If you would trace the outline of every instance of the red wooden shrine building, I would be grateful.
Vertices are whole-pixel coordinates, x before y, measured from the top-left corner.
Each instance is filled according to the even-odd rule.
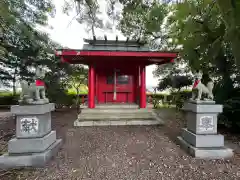
[[[163,64],[171,62],[177,57],[177,53],[173,52],[158,52],[150,51],[148,47],[144,43],[139,40],[134,41],[127,38],[126,41],[119,41],[117,36],[115,40],[107,40],[107,36],[104,36],[104,40],[98,40],[94,36],[92,40],[86,39],[84,41],[89,44],[84,44],[83,49],[79,50],[71,49],[60,49],[56,50],[56,55],[60,57],[63,62],[67,62],[73,64],[83,64],[89,66],[88,87],[88,108],[95,108],[95,104],[112,103],[138,103],[140,108],[146,108],[146,66],[153,64]]]

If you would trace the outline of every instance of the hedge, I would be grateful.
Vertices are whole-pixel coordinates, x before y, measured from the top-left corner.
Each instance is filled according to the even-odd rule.
[[[19,94],[14,95],[10,92],[0,92],[0,105],[2,106],[11,105],[18,104]]]
[[[64,106],[70,106],[74,104],[77,96],[75,93],[66,93],[64,96],[58,97],[54,99],[53,97],[49,97],[50,101],[57,104],[57,105]],[[18,102],[20,94],[13,95],[11,92],[0,92],[0,106],[6,106],[18,104]],[[87,95],[85,94],[80,94],[80,101],[84,100],[86,102],[87,99]]]
[[[153,104],[156,109],[160,102],[163,104],[176,105],[176,106],[178,109],[182,107],[184,102],[185,101],[190,98],[191,98],[192,92],[188,90],[184,90],[184,91],[177,92],[173,92],[170,94],[161,93],[151,94],[152,93],[147,94],[147,98],[149,103],[153,103]]]
[[[191,97],[191,91],[180,91],[182,92],[168,94],[164,93],[160,93],[154,94],[148,93],[147,95],[147,99],[149,103],[158,104],[161,102],[164,104],[173,104],[179,106],[177,107],[181,107],[183,103],[184,100],[186,100]],[[71,92],[69,93],[65,93],[64,96],[58,97],[49,97],[50,101],[57,104],[57,105],[64,106],[70,106],[75,104],[76,99],[77,95],[75,93]],[[0,105],[11,105],[18,104],[19,94],[16,94],[15,96],[10,92],[0,92]],[[87,100],[87,94],[84,94],[86,93],[78,95],[80,96],[80,100],[82,103],[83,99],[85,103]]]

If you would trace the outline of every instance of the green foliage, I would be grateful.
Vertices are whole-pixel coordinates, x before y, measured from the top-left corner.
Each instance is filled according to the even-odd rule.
[[[184,102],[185,102],[190,99],[192,95],[192,91],[186,90],[184,91],[176,92],[172,92],[171,94],[173,98],[172,104],[175,104],[177,109],[180,110],[183,106]]]
[[[56,107],[60,108],[64,106],[68,107],[77,105],[76,104],[76,100],[78,96],[74,93],[68,93],[63,89],[59,91],[59,88],[58,90],[50,88],[50,90],[48,87],[48,94],[50,101],[56,104]],[[20,95],[18,92],[15,96],[13,93],[9,92],[0,92],[0,106],[9,107],[12,105],[14,105],[18,104],[18,100],[19,100]],[[83,96],[85,97],[84,99],[86,100],[86,95],[80,95],[79,94],[79,98],[81,101]]]
[[[149,42],[153,42],[156,39],[166,40],[161,44],[166,45],[168,50],[178,47],[182,59],[174,64],[169,64],[157,67],[154,73],[155,77],[159,77],[159,90],[169,89],[174,93],[164,98],[169,103],[175,104],[178,109],[182,107],[184,101],[191,96],[191,92],[182,92],[181,88],[191,85],[191,72],[201,69],[204,74],[202,82],[206,84],[211,76],[215,83],[214,91],[215,101],[220,104],[224,104],[224,112],[220,115],[222,122],[228,126],[240,128],[238,119],[240,106],[239,99],[240,94],[238,90],[240,81],[240,54],[239,50],[240,44],[240,1],[232,0],[220,0],[216,1],[208,0],[187,0],[171,4],[162,3],[137,0],[132,1],[122,0],[121,2],[124,6],[120,27],[121,31],[126,35],[135,38],[141,37]],[[155,100],[155,106],[160,101],[157,96],[153,96]],[[161,45],[155,49],[164,49]],[[171,39],[171,43],[169,43],[168,39]],[[165,25],[163,22],[166,20]]]
[[[124,17],[120,20],[120,22],[119,26],[122,33],[126,36],[128,36],[134,39],[138,39],[139,38],[145,40],[149,43],[152,48],[160,48],[162,49],[166,47],[168,37],[166,34],[164,27],[164,19],[167,15],[168,12],[166,4],[158,2],[159,1],[148,1],[134,0],[128,1],[122,0],[121,2],[123,6],[122,16]]]
[[[147,97],[148,103],[154,104],[152,105],[154,106],[152,107],[157,108],[160,103],[163,102],[165,96],[168,96],[165,94],[161,94],[154,92],[156,93],[148,94]]]
[[[10,82],[12,82],[13,90],[15,94],[16,81],[19,79],[29,79],[33,75],[30,69],[40,63],[39,61],[44,60],[41,64],[45,61],[49,60],[49,55],[47,49],[52,48],[51,43],[49,43],[49,40],[45,34],[39,32],[35,30],[36,25],[47,25],[47,15],[49,14],[53,15],[54,10],[54,6],[52,5],[51,0],[35,1],[37,0],[23,0],[19,1],[11,0],[4,0],[0,2],[0,65],[0,81],[6,85],[11,86]]]
[[[83,23],[87,25],[87,32],[90,31],[91,31],[92,35],[96,37],[95,28],[103,28],[103,20],[98,16],[101,14],[99,9],[99,5],[97,0],[67,0],[64,5],[63,8],[63,12],[68,15],[69,11],[76,9],[76,16],[72,19],[76,19],[80,24],[84,24]]]
[[[75,100],[75,104],[77,108],[77,113],[79,113],[80,109],[80,103],[81,105],[80,96],[80,92],[82,85],[86,85],[87,84],[88,76],[88,70],[81,65],[69,65],[66,70],[67,74],[66,78],[61,80],[63,81],[62,82],[66,84],[66,86],[68,89],[71,88],[75,90],[76,92],[76,96],[75,94],[76,99]]]
[[[188,90],[184,90],[186,91],[174,92],[170,93],[172,94],[156,93],[148,94],[147,96],[149,100],[148,102],[153,104],[154,108],[157,108],[165,106],[170,107],[170,106],[173,107],[173,106],[177,108],[178,110],[182,108],[184,101],[185,101],[191,98],[192,92]]]
[[[223,20],[226,27],[224,36],[223,38],[228,41],[230,42],[230,44],[236,65],[238,66],[238,69],[240,69],[240,54],[238,48],[239,50],[240,42],[240,2],[236,0],[227,1],[225,0],[218,0],[217,3],[220,10],[221,15]]]
[[[240,94],[240,90],[239,88],[235,90],[232,93],[232,97],[225,101],[224,100],[224,104],[223,113],[219,115],[219,123],[229,128],[235,132],[239,132],[240,123],[239,119],[240,113]]]
[[[155,77],[159,77],[159,82],[158,87],[157,87],[159,91],[162,91],[168,89],[180,91],[182,88],[187,87],[191,85],[193,80],[191,73],[190,75],[190,70],[188,66],[185,65],[185,68],[183,62],[178,61],[180,60],[175,60],[177,61],[173,64],[168,64],[160,66],[157,67],[154,72]]]
[[[235,100],[237,96],[233,96],[233,93],[239,85],[239,70],[237,62],[240,54],[238,49],[239,45],[239,32],[236,20],[238,13],[233,14],[233,5],[228,1],[218,1],[204,0],[198,1],[192,0],[188,0],[183,3],[178,4],[175,8],[175,13],[168,19],[171,26],[170,36],[177,41],[182,47],[181,55],[188,64],[191,70],[201,69],[204,73],[215,79],[215,84],[214,93],[216,102],[220,104],[224,104],[224,111],[220,116],[226,126],[238,126],[239,123],[235,123],[233,116],[238,114],[239,105]]]
[[[182,88],[187,87],[191,85],[192,85],[192,77],[190,76],[179,75],[171,76],[173,75],[168,75],[168,76],[160,80],[158,86],[158,90],[160,91],[168,89],[177,89],[179,92],[181,89]]]
[[[6,106],[18,104],[19,94],[14,95],[13,93],[9,92],[0,92],[0,106]]]

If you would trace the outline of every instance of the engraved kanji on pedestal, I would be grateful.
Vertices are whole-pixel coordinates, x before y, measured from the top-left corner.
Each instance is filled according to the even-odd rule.
[[[215,117],[211,116],[203,116],[200,118],[199,129],[200,131],[204,132],[209,131],[213,131],[214,129],[214,123],[213,118]]]
[[[34,134],[38,133],[38,121],[39,121],[37,117],[25,117],[27,118],[22,118],[20,121],[20,129],[21,133],[26,134]]]

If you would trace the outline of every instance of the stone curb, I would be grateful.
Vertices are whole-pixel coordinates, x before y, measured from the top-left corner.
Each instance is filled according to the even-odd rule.
[[[132,125],[157,125],[162,124],[158,122],[160,121],[154,120],[116,120],[110,121],[112,120],[108,121],[104,120],[104,121],[99,120],[97,121],[81,121],[77,120],[74,122],[74,126],[77,127],[94,126],[115,126]]]

